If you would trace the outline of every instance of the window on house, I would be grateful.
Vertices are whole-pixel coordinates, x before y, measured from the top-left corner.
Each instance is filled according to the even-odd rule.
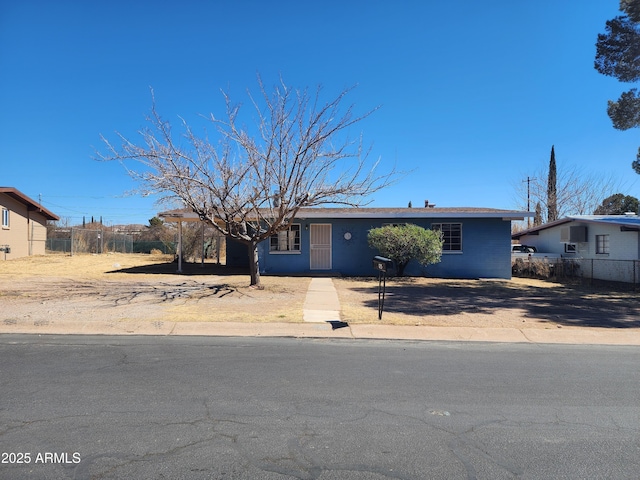
[[[405,226],[408,224],[404,223],[384,223],[383,222],[382,227],[392,226],[393,227]]]
[[[442,232],[444,241],[443,248],[443,252],[462,251],[462,223],[439,223],[437,224],[432,224],[432,230]]]
[[[564,245],[564,249],[565,253],[577,253],[577,249],[576,244],[572,244],[566,243]]]
[[[596,254],[609,254],[609,235],[596,235]]]
[[[293,224],[287,229],[279,232],[270,237],[270,252],[300,252],[301,248],[300,235],[300,224]]]
[[[9,214],[9,210],[4,208],[2,210],[2,228],[8,228],[10,227]]]

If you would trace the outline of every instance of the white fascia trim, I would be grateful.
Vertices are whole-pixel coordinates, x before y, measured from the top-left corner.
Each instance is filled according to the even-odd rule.
[[[420,213],[414,212],[387,214],[371,213],[339,213],[329,216],[320,212],[306,213],[294,217],[301,220],[320,218],[329,220],[334,219],[400,219],[409,218],[422,219],[445,218],[499,218],[506,221],[517,220],[523,220],[527,217],[533,217],[535,214],[527,212],[513,212],[515,213],[496,212],[486,213],[456,212]]]
[[[298,220],[313,219],[324,219],[328,220],[335,219],[406,219],[410,218],[417,219],[458,218],[499,218],[505,221],[516,221],[535,216],[533,212],[451,212],[420,212],[416,211],[389,213],[377,212],[361,212],[355,211],[351,212],[327,214],[327,212],[310,212],[306,211],[294,217]],[[176,213],[170,212],[162,212],[157,215],[169,222],[191,222],[200,221],[199,216],[193,212]]]

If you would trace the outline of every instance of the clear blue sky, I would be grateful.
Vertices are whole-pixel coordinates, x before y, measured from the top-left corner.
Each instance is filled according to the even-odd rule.
[[[624,193],[640,197],[640,184],[630,166],[640,144],[638,131],[614,131],[606,112],[606,103],[629,87],[597,73],[593,67],[596,36],[604,31],[605,21],[618,15],[618,0],[456,1],[332,1],[317,2],[248,0],[159,2],[143,1],[64,1],[5,0],[0,3],[0,185],[16,187],[57,214],[79,224],[84,216],[102,217],[106,223],[145,223],[159,211],[153,198],[127,195],[135,186],[120,164],[93,161],[94,148],[101,148],[100,133],[115,140],[115,130],[134,138],[151,106],[150,87],[154,89],[161,116],[177,124],[179,116],[196,120],[198,114],[221,113],[221,88],[229,91],[234,99],[245,101],[245,89],[255,89],[257,72],[269,86],[281,75],[291,87],[323,86],[327,93],[336,94],[346,87],[359,84],[349,99],[361,113],[380,104],[381,109],[358,126],[366,142],[373,145],[372,158],[414,173],[374,197],[372,206],[421,206],[426,198],[439,206],[518,207],[513,186],[548,163],[551,146],[555,145],[558,167],[579,165],[589,172],[613,176],[626,184]]]

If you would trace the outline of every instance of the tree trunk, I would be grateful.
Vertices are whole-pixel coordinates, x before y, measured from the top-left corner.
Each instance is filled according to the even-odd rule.
[[[248,246],[249,264],[251,281],[250,279],[250,286],[260,288],[261,286],[259,268],[258,246],[257,242],[250,242]]]
[[[396,262],[396,270],[397,276],[401,277],[404,276],[404,272],[405,268],[406,267],[408,262],[400,263],[402,262]]]

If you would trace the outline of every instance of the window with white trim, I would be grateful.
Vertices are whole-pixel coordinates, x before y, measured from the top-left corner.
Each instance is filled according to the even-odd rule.
[[[408,224],[404,223],[383,223],[382,226],[383,227],[391,226],[392,227],[406,226]]]
[[[9,210],[3,207],[2,212],[2,228],[4,228],[8,229],[10,226],[10,217]]]
[[[270,237],[270,242],[269,249],[270,253],[275,252],[300,252],[301,248],[300,235],[300,224],[292,224],[288,229],[280,231]]]
[[[432,224],[432,230],[442,232],[444,241],[443,246],[443,252],[462,252],[462,223],[438,223],[436,224]]]
[[[609,254],[609,235],[607,234],[605,235],[596,235],[596,254]]]

